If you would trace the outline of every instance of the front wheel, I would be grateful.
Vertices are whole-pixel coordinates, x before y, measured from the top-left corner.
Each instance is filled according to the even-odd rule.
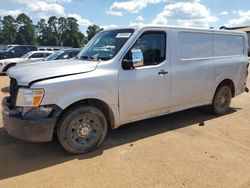
[[[90,106],[83,105],[79,105],[72,108],[64,114],[58,125],[57,130],[58,139],[61,144],[64,148],[66,150],[71,153],[75,154],[80,153],[86,153],[96,148],[102,144],[106,136],[107,130],[107,121],[104,115],[98,108]]]
[[[219,115],[225,114],[229,109],[232,97],[232,92],[230,87],[226,85],[223,85],[219,87],[216,92],[213,100],[212,109],[213,113]]]

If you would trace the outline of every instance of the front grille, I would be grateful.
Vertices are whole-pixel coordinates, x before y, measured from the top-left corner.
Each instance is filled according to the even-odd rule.
[[[12,78],[11,77],[10,84],[10,92],[9,90],[10,94],[10,108],[14,108],[16,103],[16,100],[18,92],[18,84],[16,80]]]

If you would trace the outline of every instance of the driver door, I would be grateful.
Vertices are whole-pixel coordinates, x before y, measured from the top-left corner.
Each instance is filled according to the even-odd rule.
[[[119,102],[121,123],[126,123],[145,118],[166,113],[169,111],[170,103],[170,59],[168,51],[169,47],[169,42],[167,39],[167,32],[164,30],[156,30],[152,31],[146,31],[141,34],[132,47],[127,53],[122,60],[129,58],[131,51],[138,49],[142,50],[143,56],[143,60],[144,62],[142,66],[131,69],[127,69],[122,68],[119,73]]]

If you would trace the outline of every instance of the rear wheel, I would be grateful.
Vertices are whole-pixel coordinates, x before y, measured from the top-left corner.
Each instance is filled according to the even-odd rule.
[[[225,114],[229,109],[232,97],[232,91],[230,87],[226,85],[223,85],[219,87],[216,92],[213,100],[212,109],[213,113],[219,115]]]
[[[62,119],[59,122],[57,130],[57,133],[59,141],[64,148],[64,149],[73,154],[80,153],[85,153],[95,149],[102,144],[106,136],[107,130],[107,123],[106,119],[104,115],[100,110],[95,107],[83,105],[79,105],[74,107],[64,114]]]

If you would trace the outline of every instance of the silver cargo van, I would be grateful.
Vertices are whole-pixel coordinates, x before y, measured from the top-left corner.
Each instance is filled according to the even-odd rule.
[[[47,142],[52,140],[53,132],[56,132],[61,145],[70,153],[84,153],[94,149],[104,142],[108,127],[117,128],[123,124],[143,119],[171,113],[198,106],[209,105],[215,114],[223,114],[227,112],[232,98],[247,90],[246,81],[248,74],[248,60],[247,56],[248,48],[247,35],[242,32],[190,28],[149,26],[124,28],[105,30],[97,34],[78,55],[75,60],[47,62],[11,68],[8,72],[10,79],[10,96],[3,99],[3,117],[4,125],[9,134],[20,139],[36,142]]]

